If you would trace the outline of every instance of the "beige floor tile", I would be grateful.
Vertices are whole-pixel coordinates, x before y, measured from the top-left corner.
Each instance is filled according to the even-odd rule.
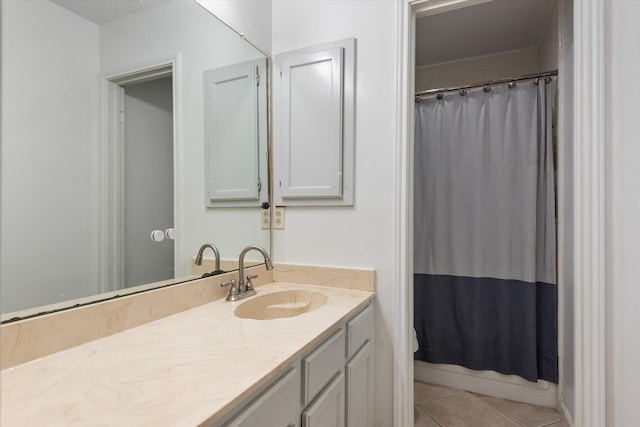
[[[433,420],[430,416],[426,414],[414,404],[414,427],[440,427],[440,425]]]
[[[463,393],[465,391],[457,389],[433,384],[415,381],[414,384],[414,401],[419,402],[441,398],[458,394]]]
[[[543,427],[568,427],[568,425],[566,423],[562,422],[558,422]]]
[[[526,427],[541,427],[563,420],[557,411],[551,408],[536,406],[524,403],[495,398],[494,397],[478,395],[479,398],[504,414]]]
[[[488,404],[477,397],[469,393],[464,393],[439,399],[421,402],[416,404],[422,409],[443,427],[520,427],[520,425],[495,409]]]

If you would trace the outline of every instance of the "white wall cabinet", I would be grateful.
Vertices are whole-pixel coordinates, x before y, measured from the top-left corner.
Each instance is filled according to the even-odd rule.
[[[282,58],[282,98],[285,121],[282,136],[284,167],[280,176],[280,191],[283,198],[310,197],[341,197],[342,153],[342,101],[343,93],[342,70],[343,48],[337,47],[320,51],[287,55]]]
[[[267,153],[266,116],[266,73],[266,59],[261,59],[250,61],[204,72],[205,126],[205,198],[207,207],[256,206],[268,200],[267,181],[267,158],[260,153]]]
[[[369,304],[365,309],[340,326],[326,339],[290,365],[281,375],[256,392],[244,403],[239,406],[240,410],[231,413],[212,426],[217,427],[373,427],[373,307]]]
[[[355,38],[338,41],[276,55],[274,87],[274,201],[276,205],[353,205],[353,185],[355,54]]]

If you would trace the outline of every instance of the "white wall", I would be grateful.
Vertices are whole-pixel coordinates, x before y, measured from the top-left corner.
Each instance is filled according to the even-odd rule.
[[[205,243],[213,243],[219,248],[222,258],[236,259],[242,248],[250,244],[269,245],[269,232],[260,228],[260,213],[258,208],[205,208],[204,169],[204,128],[203,71],[262,57],[261,53],[252,47],[224,25],[216,25],[218,21],[197,4],[189,2],[170,2],[164,5],[148,9],[101,26],[101,72],[106,75],[119,73],[179,55],[178,81],[175,87],[178,105],[174,113],[179,119],[175,130],[182,145],[175,154],[178,163],[176,173],[182,173],[178,190],[183,199],[175,201],[182,214],[182,223],[176,222],[177,235],[176,248],[180,257],[176,270],[176,275],[190,274],[190,257],[195,257],[199,247]]]
[[[496,79],[535,73],[539,71],[538,48],[530,48],[521,50],[478,57],[415,68],[415,90],[420,91],[429,89],[464,85]]]
[[[574,217],[573,200],[573,164],[574,160],[573,111],[573,9],[571,0],[559,0],[557,9],[552,16],[556,15],[559,28],[557,35],[552,37],[557,44],[554,50],[559,53],[554,55],[558,63],[552,62],[547,66],[559,69],[558,82],[557,148],[558,164],[557,184],[558,192],[558,254],[561,261],[558,265],[559,305],[559,346],[560,396],[562,410],[568,418],[574,418],[575,402],[575,391],[574,304],[573,237]]]
[[[607,143],[606,188],[608,202],[606,208],[606,281],[607,291],[606,312],[607,334],[607,426],[628,427],[638,426],[638,385],[640,381],[640,334],[638,327],[640,320],[640,281],[638,277],[638,262],[640,258],[640,166],[640,144],[638,140],[638,119],[640,92],[637,78],[640,73],[640,57],[637,53],[640,36],[640,2],[633,0],[606,1],[605,45],[606,53],[606,139]]]
[[[97,77],[98,65],[98,27],[49,1],[2,0],[2,102],[0,219],[1,249],[0,284],[3,313],[89,295],[98,290],[97,265],[97,159],[99,86]]]
[[[575,407],[575,382],[574,317],[573,232],[573,142],[573,9],[571,0],[558,0],[550,16],[544,36],[538,51],[540,71],[558,70],[556,126],[554,132],[557,154],[557,185],[558,257],[559,349],[560,391],[559,397],[560,409],[569,419],[573,419]]]
[[[395,114],[397,102],[395,88],[397,3],[389,1],[340,0],[286,1],[275,0],[273,4],[273,54],[350,37],[356,37],[355,203],[353,207],[286,207],[285,230],[273,230],[274,259],[279,262],[357,267],[372,267],[376,269],[375,331],[375,425],[384,427],[393,426],[393,367],[391,334],[393,313],[393,285],[392,277],[394,238],[393,229],[395,178]]]
[[[215,15],[229,25],[238,32],[243,34],[252,43],[266,54],[271,56],[272,40],[271,17],[272,0],[196,0]]]
[[[560,8],[563,0],[558,0],[555,5],[546,25],[546,29],[541,42],[538,48],[538,55],[539,71],[548,71],[559,68],[559,40],[560,32],[558,31],[560,23]]]

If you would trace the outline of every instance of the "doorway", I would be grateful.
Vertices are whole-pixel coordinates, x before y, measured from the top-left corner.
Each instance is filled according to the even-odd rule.
[[[106,292],[175,278],[176,253],[175,236],[177,187],[175,183],[177,174],[175,156],[177,143],[176,139],[175,118],[176,92],[173,60],[110,76],[105,79],[106,106],[105,123],[107,130],[103,145],[104,163],[103,202],[105,206],[102,225],[101,290]]]
[[[574,205],[573,243],[574,255],[572,264],[575,282],[581,285],[574,288],[574,333],[567,337],[575,346],[573,372],[575,376],[573,423],[568,419],[571,425],[605,426],[605,302],[604,207],[606,203],[604,180],[605,148],[605,70],[602,65],[605,61],[605,0],[586,2],[573,0],[572,4],[574,17],[574,43],[566,47],[573,56],[573,84],[564,85],[573,89],[573,139],[581,143],[574,145],[573,201]],[[397,283],[395,300],[394,353],[397,362],[394,367],[395,425],[413,425],[413,382],[412,323],[413,319],[412,264],[411,212],[413,131],[414,75],[413,37],[416,17],[424,13],[441,12],[485,2],[489,0],[407,0],[399,4],[398,25],[399,59],[398,63],[399,91],[397,165],[397,177],[398,181],[396,227],[398,232],[396,274]]]
[[[124,218],[124,288],[170,279],[174,277],[174,241],[170,231],[173,227],[174,184],[173,157],[173,111],[172,78],[168,76],[157,79],[122,86],[124,93]]]
[[[476,5],[418,18],[416,22],[416,49],[415,90],[419,91],[461,86],[540,73],[560,68],[560,41],[562,29],[569,34],[573,28],[563,28],[562,24],[571,22],[571,15],[570,2],[547,0],[532,2],[496,0]],[[553,407],[557,404],[557,388],[552,382],[540,380],[526,380],[514,375],[503,375],[493,371],[478,371],[451,364],[437,364],[415,361],[415,379],[505,398],[516,396],[523,402]],[[566,286],[572,286],[572,277],[562,267],[573,259],[564,242],[571,239],[572,219],[570,215],[572,190],[567,184],[566,175],[571,173],[571,135],[558,135],[558,123],[554,123],[554,138],[557,155],[558,184],[558,265],[557,295],[561,294]],[[467,363],[484,365],[484,355],[478,355],[472,363],[467,355],[461,356]],[[435,359],[442,359],[447,350],[431,348],[428,352],[441,354]],[[554,117],[570,117],[556,107]],[[555,326],[538,336],[555,335]],[[555,324],[556,313],[548,313],[549,321]],[[421,360],[429,360],[423,350],[419,350]],[[565,314],[565,307],[560,305],[559,316]],[[451,102],[457,102],[460,96],[452,95]],[[418,331],[422,337],[424,322]],[[456,360],[451,354],[443,358]],[[496,307],[495,315],[500,314],[500,308]],[[572,314],[573,306],[569,304],[568,310]],[[413,180],[416,188],[421,181]],[[512,301],[520,298],[516,292]],[[424,305],[414,294],[417,303]],[[547,345],[556,346],[555,340]],[[555,295],[552,299],[555,307]]]
[[[605,0],[586,2],[571,0],[574,18],[573,43],[566,46],[573,55],[573,85],[565,79],[565,89],[573,89],[572,108],[574,140],[581,142],[573,146],[573,237],[572,241],[574,254],[572,266],[576,286],[573,290],[573,335],[567,335],[567,341],[574,343],[573,366],[574,383],[566,383],[567,379],[559,379],[566,389],[570,387],[574,394],[574,410],[567,412],[563,406],[562,411],[572,425],[571,416],[575,425],[604,425],[605,415],[605,295],[604,208],[606,204],[605,167],[605,67]],[[397,164],[398,181],[396,225],[397,234],[396,285],[394,336],[395,361],[394,372],[394,417],[396,425],[413,425],[413,377],[412,324],[413,320],[412,263],[411,213],[413,136],[414,72],[414,34],[416,17],[426,13],[437,13],[482,3],[489,0],[408,0],[398,3],[399,59],[398,63],[399,89]]]

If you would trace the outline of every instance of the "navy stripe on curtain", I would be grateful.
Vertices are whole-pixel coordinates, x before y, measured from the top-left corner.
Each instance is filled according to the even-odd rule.
[[[515,374],[534,382],[540,379],[558,383],[557,338],[557,289],[555,285],[541,282],[532,283],[515,280],[463,277],[444,275],[414,274],[414,320],[420,348],[414,355],[414,359],[435,363],[454,364],[477,370],[492,370],[505,374]]]

